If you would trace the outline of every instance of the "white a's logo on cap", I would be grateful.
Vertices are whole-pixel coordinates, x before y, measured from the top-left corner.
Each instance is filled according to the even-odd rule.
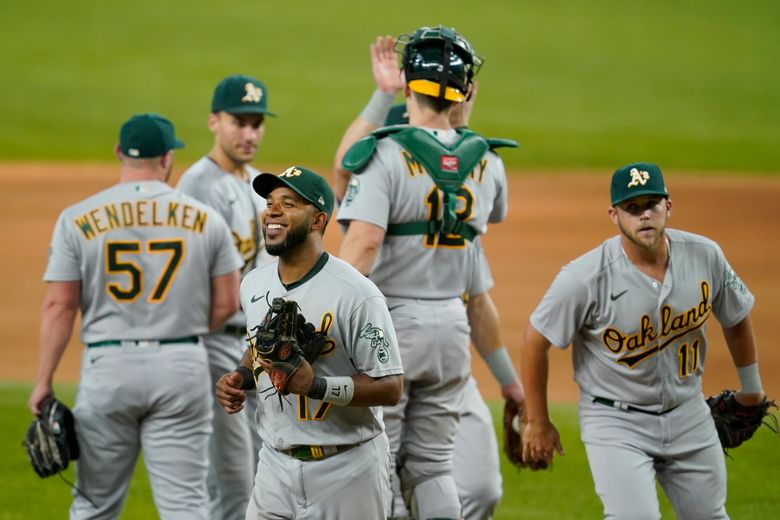
[[[640,185],[644,186],[647,182],[649,178],[649,173],[646,171],[641,171],[636,168],[632,168],[629,173],[631,176],[631,180],[627,186],[629,188]]]
[[[279,177],[295,177],[300,176],[302,172],[296,167],[295,168],[294,166],[289,168],[280,174]]]
[[[241,99],[242,102],[259,103],[262,98],[262,88],[255,86],[252,82],[247,82],[244,87],[245,87],[245,95]]]

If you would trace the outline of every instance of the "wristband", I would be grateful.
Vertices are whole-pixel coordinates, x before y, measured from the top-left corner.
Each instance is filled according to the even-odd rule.
[[[234,370],[241,375],[242,379],[242,383],[240,387],[241,390],[250,390],[256,388],[256,383],[251,369],[242,365]]]
[[[760,393],[762,390],[762,386],[757,363],[753,363],[753,364],[741,367],[736,367],[741,386],[742,393]]]
[[[327,383],[324,377],[314,376],[312,380],[312,383],[310,388],[306,395],[310,398],[320,400],[322,400],[324,396],[327,389]]]
[[[354,380],[348,376],[342,377],[323,377],[314,379],[321,379],[325,382],[326,386],[322,401],[328,402],[338,406],[346,406],[353,400],[355,385]]]
[[[361,112],[360,117],[375,126],[380,127],[384,126],[392,104],[395,98],[395,95],[384,92],[378,89],[376,89],[368,103]]]
[[[516,382],[518,378],[507,349],[503,346],[483,358],[496,379],[502,387]]]

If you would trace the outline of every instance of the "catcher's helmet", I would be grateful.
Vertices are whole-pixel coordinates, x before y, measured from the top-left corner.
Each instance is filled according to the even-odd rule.
[[[397,38],[396,50],[402,54],[402,66],[407,84],[411,90],[429,96],[457,102],[463,102],[473,79],[485,60],[476,54],[469,42],[454,29],[439,25],[434,27],[422,27],[411,34],[402,34]]]

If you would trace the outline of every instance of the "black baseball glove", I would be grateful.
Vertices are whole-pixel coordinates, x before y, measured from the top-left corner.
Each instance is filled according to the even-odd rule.
[[[311,364],[316,360],[325,345],[326,337],[324,333],[315,331],[315,327],[300,314],[298,305],[295,301],[275,298],[261,324],[251,330],[256,333],[250,337],[250,343],[254,351],[255,358],[261,358],[271,363],[269,376],[276,390],[284,395],[287,381],[295,373],[305,360]]]
[[[769,407],[777,408],[776,404],[765,397],[760,404],[753,406],[744,406],[735,399],[735,391],[727,389],[722,391],[719,395],[707,397],[706,402],[710,407],[712,415],[720,441],[724,449],[737,447],[752,437],[755,432],[763,423],[771,429],[777,433],[777,418],[768,412]],[[774,427],[763,419],[768,416],[774,421]]]
[[[43,402],[40,409],[40,416],[32,422],[26,433],[23,443],[30,461],[36,473],[42,478],[54,475],[68,468],[69,461],[79,459],[79,448],[75,430],[75,422],[71,411],[62,403],[52,396]]]
[[[518,468],[526,468],[534,470],[547,469],[549,464],[544,461],[524,461],[522,455],[523,448],[522,443],[522,429],[526,421],[524,416],[525,412],[525,406],[516,402],[511,399],[507,399],[505,403],[503,419],[504,419],[504,452],[510,462]]]

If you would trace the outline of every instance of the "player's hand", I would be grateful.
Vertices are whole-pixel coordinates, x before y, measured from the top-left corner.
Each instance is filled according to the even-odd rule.
[[[228,414],[234,414],[239,412],[245,408],[243,404],[246,398],[245,390],[241,390],[243,379],[239,372],[233,371],[222,376],[216,384],[216,397],[219,403]]]
[[[284,387],[284,394],[291,393],[299,395],[306,395],[311,387],[313,377],[313,367],[304,359],[302,363],[294,373],[288,378]],[[257,358],[257,362],[261,365],[266,372],[270,373],[272,369],[272,364],[268,361],[261,358]]]
[[[523,405],[525,402],[525,395],[524,390],[522,384],[518,381],[507,385],[502,386],[501,389],[502,397],[505,399],[510,399],[519,404],[519,405]]]
[[[756,393],[746,393],[739,389],[734,396],[735,400],[740,404],[744,406],[756,406],[762,403],[766,395],[763,391]]]
[[[395,95],[403,89],[405,85],[401,71],[398,64],[396,54],[394,49],[395,41],[394,37],[388,36],[378,36],[375,42],[370,45],[370,50],[373,76],[378,89],[384,92]]]
[[[523,448],[523,460],[527,462],[534,461],[544,461],[549,465],[552,461],[555,450],[560,455],[565,455],[558,431],[552,423],[548,421],[529,422],[523,425],[523,432],[522,436]]]
[[[465,101],[460,103],[456,103],[450,113],[450,125],[454,128],[468,127],[469,124],[470,114],[477,95],[478,86],[478,82],[474,81],[471,85],[470,90],[466,97]]]
[[[53,395],[51,384],[37,383],[33,389],[28,400],[28,407],[34,416],[38,416],[40,413],[40,406],[45,400]]]

